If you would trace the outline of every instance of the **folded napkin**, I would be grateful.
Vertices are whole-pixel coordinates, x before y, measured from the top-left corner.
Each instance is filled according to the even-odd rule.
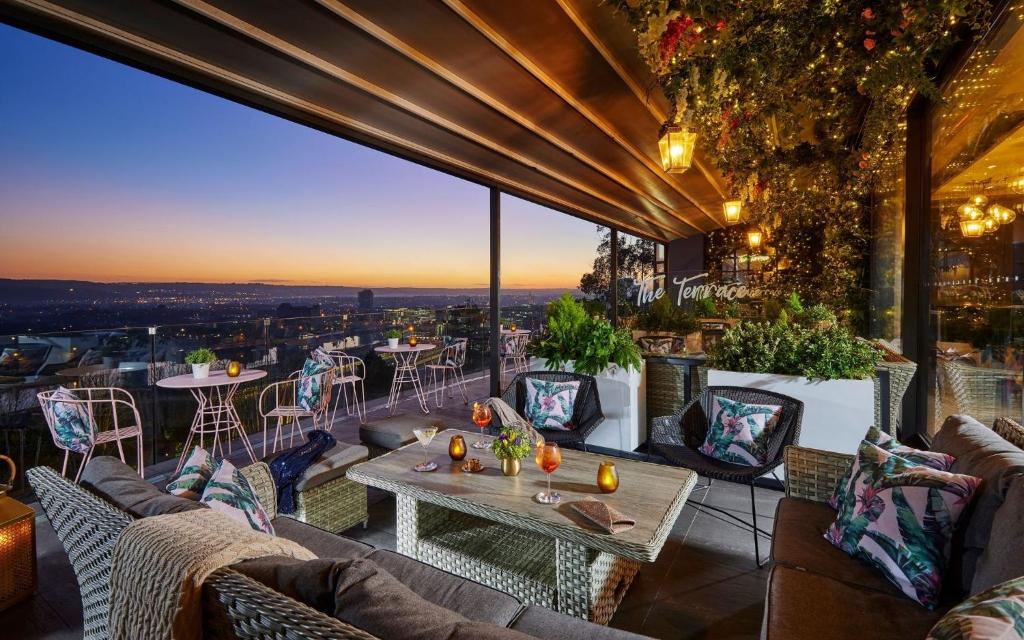
[[[569,504],[573,509],[592,522],[605,532],[613,534],[627,531],[635,526],[636,521],[601,501],[589,496]]]

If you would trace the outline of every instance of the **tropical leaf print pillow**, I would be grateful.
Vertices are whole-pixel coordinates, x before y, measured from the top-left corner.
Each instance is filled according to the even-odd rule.
[[[325,367],[329,368],[333,368],[336,366],[336,362],[327,350],[322,346],[320,346],[310,352],[313,360]]]
[[[217,511],[256,530],[273,535],[274,531],[270,518],[260,503],[250,484],[231,462],[223,459],[216,467],[201,496],[200,502]]]
[[[207,484],[213,474],[215,462],[210,454],[203,448],[196,446],[184,464],[179,474],[170,482],[166,485],[166,489],[170,494],[196,500],[200,499]]]
[[[93,446],[93,436],[90,418],[87,410],[81,403],[77,402],[78,398],[69,390],[61,385],[51,396],[51,408],[53,416],[53,430],[56,438],[61,446],[73,452],[86,454]]]
[[[955,461],[954,457],[944,453],[920,450],[904,445],[894,438],[883,432],[877,426],[871,426],[863,440],[910,462],[942,471],[948,471]],[[838,510],[840,506],[840,500],[842,496],[847,494],[850,484],[855,481],[854,474],[854,469],[852,465],[840,479],[832,495],[828,501],[829,505]]]
[[[1024,638],[1024,577],[1018,577],[998,585],[966,600],[947,612],[931,630],[926,640],[972,640],[1014,638]]]
[[[712,400],[711,422],[703,444],[699,448],[701,453],[728,463],[749,466],[759,466],[767,463],[768,453],[768,442],[781,413],[782,407],[775,405],[748,404],[716,396]]]
[[[570,424],[576,398],[580,385],[579,381],[553,382],[527,377],[525,381],[526,396],[524,412],[525,416],[534,427],[564,430],[570,430],[575,427]]]
[[[938,603],[943,575],[948,564],[951,539],[957,523],[981,482],[979,478],[942,471],[910,462],[868,442],[862,442],[853,464],[854,480],[840,500],[841,508],[835,521],[825,533],[825,538],[836,547],[876,569],[906,595],[931,610]]]
[[[333,364],[326,365],[307,357],[299,377],[296,402],[298,406],[307,411],[314,411],[320,406],[322,389],[323,374],[333,368]]]
[[[658,337],[646,336],[639,339],[639,346],[642,351],[658,355],[667,355],[672,353],[675,340],[673,337]]]

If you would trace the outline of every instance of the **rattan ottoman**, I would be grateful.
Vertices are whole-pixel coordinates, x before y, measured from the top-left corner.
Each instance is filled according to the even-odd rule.
[[[435,416],[426,415],[419,413],[405,413],[366,423],[360,425],[359,430],[360,441],[367,448],[369,457],[374,458],[416,441],[413,430],[418,428],[436,426],[440,431],[446,428],[443,420]]]
[[[365,527],[368,519],[367,490],[365,485],[348,480],[345,474],[350,467],[368,459],[367,448],[361,445],[338,443],[307,470],[302,479],[296,486],[294,513],[278,515],[289,517],[333,533],[339,533],[361,523]]]

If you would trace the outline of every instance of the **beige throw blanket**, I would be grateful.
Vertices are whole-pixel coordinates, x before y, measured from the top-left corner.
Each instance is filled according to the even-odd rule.
[[[492,397],[487,400],[487,404],[491,405],[493,413],[498,417],[503,427],[508,428],[513,428],[526,433],[532,443],[536,443],[539,439],[544,437],[524,418],[516,413],[515,409],[500,398]]]
[[[215,511],[203,509],[140,519],[131,523],[118,538],[113,554],[110,580],[111,594],[108,612],[109,635],[112,640],[190,640],[202,637],[202,615],[201,590],[203,581],[214,571],[242,560],[275,555],[307,560],[317,558],[312,552],[291,541],[255,531]]]

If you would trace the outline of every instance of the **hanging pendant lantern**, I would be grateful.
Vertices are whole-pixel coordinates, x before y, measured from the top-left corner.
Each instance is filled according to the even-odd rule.
[[[723,205],[723,211],[725,220],[727,224],[735,224],[740,222],[742,211],[742,200],[731,200],[725,202]]]
[[[960,206],[957,211],[961,221],[981,221],[985,216],[984,212],[980,207],[971,203],[967,203]]]
[[[1009,181],[1007,186],[1014,192],[1020,194],[1024,194],[1024,168],[1021,168],[1017,176]]]
[[[753,228],[747,232],[747,236],[748,246],[751,251],[756,251],[761,247],[763,240],[763,234],[761,230],[757,228]]]
[[[676,125],[670,125],[663,127],[659,142],[659,150],[663,169],[669,173],[683,173],[691,166],[697,135],[693,130]]]
[[[994,218],[990,216],[986,216],[981,222],[982,222],[983,229],[985,234],[990,234],[995,232],[1000,226],[998,221]]]
[[[983,222],[980,220],[965,219],[960,221],[960,226],[961,232],[964,237],[973,238],[983,236],[985,228]]]
[[[970,197],[968,202],[978,208],[983,208],[988,202],[988,198],[983,194],[979,193]]]
[[[1016,212],[1012,209],[999,204],[993,204],[988,207],[987,211],[988,217],[992,218],[1001,225],[1012,223],[1016,217]]]

